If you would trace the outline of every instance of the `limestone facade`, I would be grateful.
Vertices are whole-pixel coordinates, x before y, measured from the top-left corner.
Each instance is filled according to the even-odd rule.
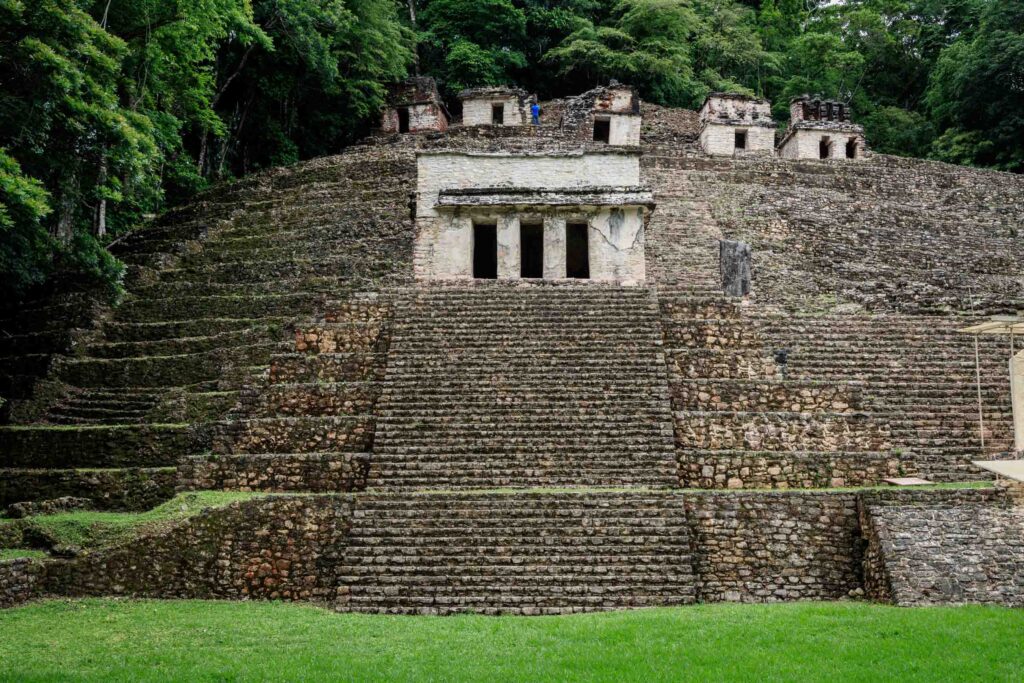
[[[467,126],[497,125],[508,126],[522,126],[530,122],[530,99],[526,91],[517,88],[499,87],[488,87],[463,90],[459,95],[463,110],[462,125]]]
[[[771,105],[767,101],[733,93],[712,93],[705,101],[699,113],[701,125],[699,136],[700,145],[706,154],[717,156],[730,156],[748,154],[773,154],[775,147],[775,124],[771,116]]]
[[[817,100],[805,96],[792,100],[790,110],[790,125],[779,147],[779,156],[789,159],[841,159],[853,161],[863,159],[866,153],[866,144],[862,126],[851,123],[849,107],[842,102]]]
[[[633,284],[645,281],[644,226],[654,202],[649,190],[639,185],[639,153],[611,152],[470,153],[442,151],[419,153],[416,200],[417,240],[413,265],[418,280],[473,280],[474,225],[496,225],[497,279],[520,279],[523,254],[521,238],[523,225],[543,226],[543,280],[566,279],[570,274],[566,266],[568,225],[586,224],[586,247],[590,281]]]

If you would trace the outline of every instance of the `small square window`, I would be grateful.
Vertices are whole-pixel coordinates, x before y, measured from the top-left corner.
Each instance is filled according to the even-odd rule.
[[[595,142],[610,143],[610,119],[606,118],[596,118],[594,121],[593,139]]]

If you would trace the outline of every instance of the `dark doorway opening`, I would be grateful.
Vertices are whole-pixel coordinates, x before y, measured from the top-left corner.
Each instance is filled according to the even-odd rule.
[[[747,147],[747,131],[735,131],[735,150],[745,150]]]
[[[589,262],[588,224],[584,223],[568,223],[566,227],[566,274],[568,278],[590,279]]]
[[[609,143],[610,139],[610,119],[605,118],[603,119],[594,119],[594,125],[593,140],[596,142]]]
[[[830,154],[831,142],[830,138],[826,137],[821,139],[819,146],[819,159],[826,159],[830,158]]]
[[[402,108],[397,109],[398,119],[398,133],[408,133],[410,128],[410,117],[408,108]]]
[[[492,108],[492,125],[503,125],[504,121],[504,104],[493,104],[491,108]]]
[[[520,231],[521,266],[521,278],[543,278],[543,226],[539,224],[521,224]]]
[[[497,249],[496,224],[473,224],[473,277],[479,279],[497,279]]]
[[[851,138],[846,145],[846,159],[856,159],[857,155],[857,142],[856,138]]]

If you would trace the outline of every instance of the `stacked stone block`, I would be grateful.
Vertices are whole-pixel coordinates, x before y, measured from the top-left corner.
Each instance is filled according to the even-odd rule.
[[[376,405],[379,394],[390,330],[390,305],[374,293],[326,303],[325,309],[316,320],[294,327],[294,353],[274,355],[264,381],[243,388],[238,408],[219,426],[213,442],[214,455],[189,457],[179,468],[179,486],[184,489],[221,489],[225,490],[341,492],[365,488],[367,468],[374,435]]]
[[[889,500],[889,504],[867,504],[862,507],[862,522],[868,543],[865,565],[865,586],[870,597],[904,606],[948,604],[993,604],[1018,607],[1024,606],[1024,508],[1008,503],[975,502],[951,504],[935,501],[899,504]]]
[[[655,300],[647,288],[573,284],[514,285],[480,283],[468,286],[432,286],[400,293],[396,298],[393,335],[384,390],[379,403],[377,439],[369,482],[373,488],[628,485],[671,486],[675,480],[665,366]]]
[[[87,495],[84,483],[98,477],[79,468],[101,468],[104,472],[93,492],[109,502],[152,500],[151,487],[139,477],[214,448],[212,424],[248,398],[240,389],[265,372],[273,356],[288,349],[286,330],[293,321],[309,320],[327,297],[343,298],[349,292],[408,280],[413,238],[408,212],[408,195],[415,170],[412,149],[400,142],[387,147],[357,147],[340,156],[275,170],[209,191],[192,204],[172,212],[117,244],[116,253],[130,265],[126,302],[99,317],[91,329],[75,333],[75,354],[48,361],[49,373],[10,412],[19,425],[0,428],[0,463],[5,478],[21,482],[21,490],[3,489],[16,502],[23,496]],[[288,407],[287,398],[277,395],[281,416],[292,415],[290,421],[254,420],[234,427],[255,440],[276,441],[279,453],[290,442],[316,447],[327,438],[357,453],[368,450],[373,426],[365,414],[373,395],[361,394],[354,402],[340,404],[331,428]],[[31,358],[15,356],[6,360],[27,377]],[[103,487],[113,481],[138,488],[121,496]],[[155,474],[165,498],[170,494],[163,471]],[[278,414],[268,403],[263,412]]]

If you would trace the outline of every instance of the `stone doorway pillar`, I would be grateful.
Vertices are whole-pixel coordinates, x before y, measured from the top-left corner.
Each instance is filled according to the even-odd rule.
[[[1010,380],[1015,449],[1019,452],[1024,450],[1024,350],[1011,357],[1009,364],[1010,372]]]

